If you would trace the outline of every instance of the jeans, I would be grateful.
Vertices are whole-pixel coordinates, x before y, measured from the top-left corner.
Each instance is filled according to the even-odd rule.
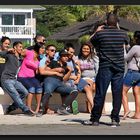
[[[63,96],[64,95],[68,95],[74,90],[76,90],[72,87],[68,86],[64,83],[62,83],[64,82],[56,78],[51,77],[47,77],[46,79],[45,77],[44,84],[44,94],[47,94],[52,95],[54,91],[59,93]]]
[[[45,77],[44,84],[44,94],[42,98],[42,109],[45,110],[46,105],[50,97],[50,95],[51,97],[54,91],[60,93],[62,97],[63,96],[66,96],[66,98],[62,106],[66,106],[65,107],[69,106],[72,102],[77,96],[78,95],[78,91],[76,89],[66,85],[67,84],[62,83],[64,82],[56,78],[51,77],[47,77],[46,79]]]
[[[122,95],[123,79],[124,73],[116,70],[111,67],[112,68],[107,67],[109,68],[99,68],[98,73],[96,79],[96,93],[94,99],[94,106],[91,113],[91,121],[99,121],[100,117],[101,117],[102,111],[104,104],[106,93],[110,83],[111,81],[111,86],[113,101],[113,108],[111,114],[111,119],[116,120],[114,121],[118,122],[120,121],[119,114],[121,107]]]
[[[15,79],[13,80],[9,79],[7,80],[2,81],[2,87],[5,92],[8,93],[13,100],[15,104],[16,108],[19,108],[24,112],[30,109],[25,105],[24,100],[27,95],[28,95],[28,91],[27,90],[20,82]]]

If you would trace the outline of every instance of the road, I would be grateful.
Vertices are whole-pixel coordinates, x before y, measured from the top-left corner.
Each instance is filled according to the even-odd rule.
[[[81,124],[43,124],[38,124],[14,125],[0,125],[0,135],[140,135],[140,123],[136,122],[138,123],[122,123],[121,126],[115,128],[105,124],[100,124],[100,126],[84,126]]]

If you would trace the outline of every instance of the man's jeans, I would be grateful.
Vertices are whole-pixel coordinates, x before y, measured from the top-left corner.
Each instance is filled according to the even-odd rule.
[[[104,104],[106,93],[110,83],[111,81],[111,86],[113,101],[113,108],[111,114],[111,119],[113,119],[117,122],[121,121],[120,120],[119,118],[119,114],[121,107],[122,95],[123,79],[124,73],[116,70],[112,68],[99,68],[99,70],[96,79],[96,92],[94,100],[94,106],[91,113],[91,121],[99,121],[100,117],[101,117],[102,111]]]
[[[6,94],[7,92],[13,100],[15,105],[16,105],[16,108],[19,108],[24,112],[30,109],[24,104],[24,100],[27,95],[28,95],[28,91],[27,90],[20,82],[15,79],[16,80],[8,80],[2,81],[2,87],[5,92],[6,90]]]
[[[78,92],[75,88],[68,86],[60,80],[56,78],[51,77],[47,77],[46,79],[45,77],[44,84],[44,94],[42,98],[42,108],[45,109],[47,103],[50,97],[54,92],[54,91],[60,93],[62,97],[63,96],[66,96],[66,98],[63,104],[63,105],[65,104],[66,106],[70,105],[73,100],[75,99],[78,94]]]
[[[45,77],[44,84],[44,94],[47,94],[52,95],[54,91],[59,93],[63,96],[64,95],[68,95],[74,90],[76,90],[72,87],[68,86],[62,81],[56,78],[51,77],[47,77],[46,79]]]

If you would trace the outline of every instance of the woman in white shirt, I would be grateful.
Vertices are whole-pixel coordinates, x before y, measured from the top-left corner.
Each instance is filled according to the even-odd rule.
[[[123,119],[127,118],[130,112],[128,103],[128,99],[127,95],[128,91],[131,87],[133,88],[133,92],[135,101],[135,113],[133,117],[131,118],[136,119],[140,119],[140,67],[138,65],[138,61],[140,61],[140,31],[136,31],[134,34],[134,40],[136,45],[133,46],[130,50],[125,56],[125,59],[127,63],[127,66],[128,70],[124,78],[123,88],[122,97],[122,103],[124,108],[124,112]]]

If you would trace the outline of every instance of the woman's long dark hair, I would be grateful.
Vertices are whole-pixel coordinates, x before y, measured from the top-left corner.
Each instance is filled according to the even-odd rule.
[[[39,54],[39,52],[40,48],[44,46],[44,43],[39,42],[35,44],[34,47],[34,51]]]
[[[90,44],[92,43],[86,42],[85,44],[84,42],[81,46],[80,51],[78,55],[78,58],[83,60],[87,59],[89,62],[91,58],[92,60],[93,58],[94,54],[95,56],[92,45]],[[90,48],[90,52],[88,56],[85,58],[83,55],[82,50],[85,45],[89,47]]]
[[[136,42],[136,45],[140,45],[140,31],[135,31],[134,34],[134,38]]]

